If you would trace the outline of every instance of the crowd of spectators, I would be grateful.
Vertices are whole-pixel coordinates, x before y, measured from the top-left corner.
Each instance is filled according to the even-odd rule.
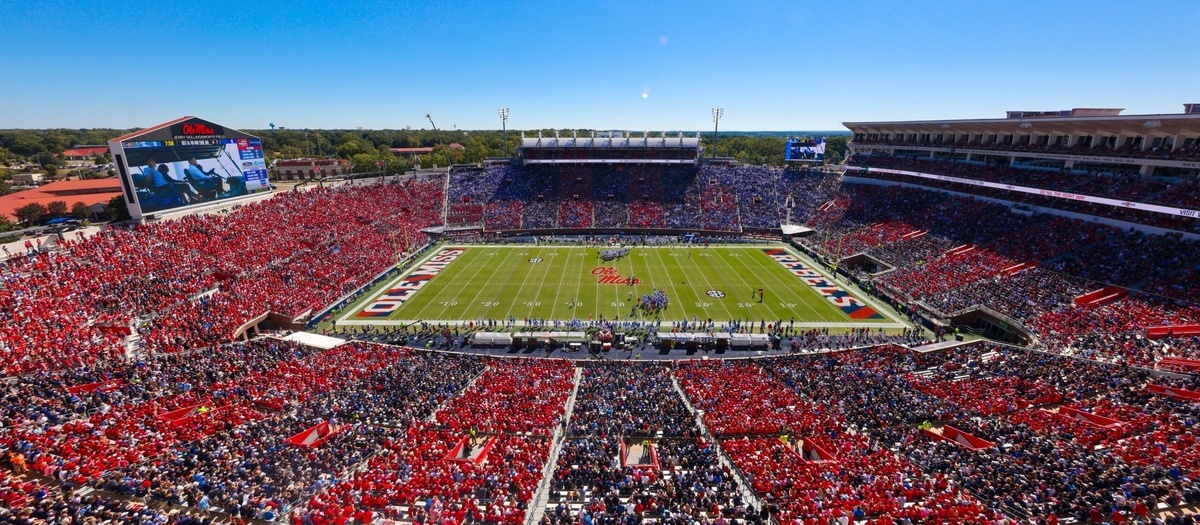
[[[0,266],[4,289],[0,294],[0,348],[6,376],[58,367],[84,366],[122,357],[127,351],[124,337],[136,329],[150,353],[188,350],[230,340],[239,326],[270,310],[293,318],[330,304],[393,264],[395,254],[417,248],[425,237],[419,229],[441,222],[442,181],[427,180],[364,186],[346,186],[288,192],[223,213],[199,215],[131,227],[113,227],[87,238],[62,241],[57,251],[10,258]],[[271,235],[255,234],[268,224]]]
[[[953,351],[941,367],[952,370],[970,370],[970,374],[1017,378],[1055,386],[1077,401],[1056,406],[1034,407],[988,418],[964,418],[952,422],[954,427],[994,443],[981,451],[915,434],[901,435],[901,450],[930,471],[945,475],[983,499],[1013,515],[1030,518],[1055,516],[1089,522],[1147,520],[1150,513],[1195,502],[1200,495],[1192,483],[1198,467],[1195,445],[1198,432],[1195,405],[1149,394],[1144,388],[1147,383],[1163,381],[1137,369],[991,345],[975,345]],[[1072,416],[1071,410],[1112,418],[1117,424],[1103,425]]]
[[[164,509],[151,507],[142,503],[96,494],[82,495],[60,488],[20,479],[6,473],[0,477],[0,523],[8,525],[29,525],[47,523],[58,523],[62,524],[79,523],[89,525],[107,524],[124,525],[143,525],[149,523],[165,525],[207,525],[226,522],[214,516],[201,512],[181,512],[177,509]]]
[[[667,367],[651,364],[631,366],[627,363],[588,363],[584,365],[568,433],[575,436],[653,436],[657,435],[692,436],[694,424],[688,424],[691,415],[673,387],[670,371]]]
[[[1200,289],[1199,244],[1173,235],[1150,235],[1080,220],[1042,214],[1014,213],[1006,206],[915,189],[862,185],[843,188],[843,194],[819,207],[809,224],[818,231],[800,242],[812,252],[834,258],[864,253],[879,264],[856,263],[847,267],[861,279],[946,318],[984,305],[1024,325],[1047,350],[1154,367],[1165,358],[1194,356],[1189,339],[1174,338],[1163,342],[1147,342],[1142,335],[1147,327],[1193,323],[1200,320],[1200,307],[1193,302]],[[1096,304],[1076,303],[1077,297],[1115,285],[1115,297]]]
[[[720,231],[767,230],[776,228],[790,216],[795,224],[807,220],[813,209],[836,193],[839,179],[814,170],[715,163],[698,165],[589,164],[535,165],[492,164],[484,167],[456,167],[450,171],[447,225],[472,225],[481,212],[483,224],[489,229],[498,230],[545,228],[659,228]]]
[[[1200,232],[1200,219],[1124,206],[1116,206],[1075,198],[1054,197],[1054,192],[1070,195],[1088,195],[1117,199],[1128,202],[1142,202],[1163,205],[1195,202],[1186,190],[1194,188],[1195,182],[1162,183],[1142,181],[1137,174],[1075,174],[1053,170],[1027,169],[986,165],[974,163],[889,157],[853,157],[847,163],[858,168],[877,168],[873,170],[851,170],[846,175],[912,184],[1074,212],[1192,233]],[[996,187],[990,188],[971,183],[909,176],[882,172],[878,168],[933,174],[971,180],[978,180],[1043,189],[1045,194],[1018,191]]]
[[[551,487],[554,492],[542,524],[573,525],[621,520],[655,519],[660,523],[690,525],[694,520],[743,519],[755,523],[763,521],[744,501],[732,476],[718,461],[714,444],[704,439],[684,401],[674,387],[670,368],[660,363],[584,363],[567,439],[563,444]],[[635,458],[629,448],[640,445],[642,451]],[[652,457],[656,462],[643,461]]]
[[[1191,481],[1200,467],[1200,413],[1193,404],[1145,391],[1149,383],[1197,389],[1194,377],[1155,378],[1139,368],[981,342],[928,354],[893,345],[754,360],[695,360],[673,364],[586,362],[577,367],[560,359],[489,359],[356,342],[322,351],[270,339],[185,353],[159,354],[144,360],[25,375],[4,385],[4,447],[17,476],[27,471],[56,482],[46,490],[13,478],[0,496],[11,508],[39,510],[58,490],[85,485],[109,494],[243,519],[374,523],[381,519],[517,524],[525,520],[558,429],[566,433],[551,479],[544,523],[568,525],[630,519],[677,523],[729,521],[796,523],[833,519],[991,523],[1003,513],[1037,520],[1123,513],[1133,519],[1199,501],[1200,493]],[[996,444],[977,451],[929,436],[945,423]],[[313,447],[289,441],[289,437],[320,427],[327,431]],[[739,475],[758,496],[758,510],[740,497]],[[1086,412],[1120,422],[1102,427],[1075,415]],[[579,382],[571,419],[564,412],[578,369]],[[688,400],[711,435],[697,425]],[[635,458],[630,449],[654,449]],[[733,464],[721,465],[722,450]]]
[[[1037,169],[940,160],[869,156],[853,158],[848,165],[884,168],[952,176],[962,178],[1046,189],[1054,191],[1093,195],[1149,203],[1171,204],[1158,199],[1160,195],[1169,192],[1173,195],[1186,185],[1172,184],[1153,179],[1142,180],[1136,173],[1082,173],[1064,170]]]

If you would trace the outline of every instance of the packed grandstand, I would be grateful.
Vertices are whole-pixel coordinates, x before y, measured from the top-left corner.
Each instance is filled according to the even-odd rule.
[[[613,525],[1084,522],[1184,522],[1200,501],[1200,303],[1200,227],[1196,218],[911,175],[941,175],[1135,202],[1196,208],[1196,171],[1060,166],[1020,169],[1001,139],[971,154],[972,134],[894,142],[851,127],[855,154],[843,167],[771,167],[705,160],[698,150],[605,151],[600,162],[521,162],[519,158],[367,184],[312,185],[216,212],[114,227],[7,258],[0,266],[0,340],[5,376],[1,441],[10,469],[0,481],[0,503],[13,523],[196,523],[223,522]],[[770,335],[778,348],[764,352],[667,351],[655,359],[615,352],[496,355],[472,350],[465,329],[418,325],[403,327],[403,345],[375,330],[318,325],[331,307],[356,298],[405,257],[428,251],[447,230],[466,231],[487,242],[580,233],[776,237],[914,320],[913,329],[887,334],[838,327],[795,331],[781,324],[699,328]],[[1196,153],[1196,116],[1165,153],[1163,141],[1103,142],[1120,158],[1185,162]],[[588,149],[554,147],[535,154],[537,160],[588,161]],[[290,336],[317,325],[328,345]],[[780,236],[788,224],[805,226],[807,236]],[[1072,154],[1110,158],[1089,143]]]

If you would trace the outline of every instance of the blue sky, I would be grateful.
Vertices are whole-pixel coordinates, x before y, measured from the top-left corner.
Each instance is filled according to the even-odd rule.
[[[287,128],[423,128],[427,112],[441,128],[498,129],[497,107],[509,106],[511,129],[558,128],[711,130],[711,107],[725,107],[721,130],[840,130],[842,121],[1001,117],[1006,110],[1049,110],[1076,107],[1124,107],[1128,113],[1178,113],[1185,102],[1200,102],[1200,1],[1111,2],[1025,1],[863,2],[757,1],[665,1],[447,2],[139,2],[0,2],[0,72],[0,128],[147,126],[188,113],[234,127],[264,129],[270,121]]]

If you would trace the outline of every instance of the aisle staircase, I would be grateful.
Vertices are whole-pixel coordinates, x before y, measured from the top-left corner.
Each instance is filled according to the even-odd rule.
[[[540,522],[546,511],[548,505],[555,472],[557,468],[559,458],[573,412],[582,377],[582,367],[575,367],[573,390],[567,400],[562,422],[556,429],[552,437],[553,442],[545,465],[542,471],[542,480],[535,492],[523,525],[534,525]]]

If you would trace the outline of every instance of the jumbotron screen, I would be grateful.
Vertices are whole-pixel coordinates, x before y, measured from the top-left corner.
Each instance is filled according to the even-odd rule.
[[[786,144],[785,161],[790,162],[804,162],[823,163],[824,159],[826,143],[824,139],[788,139]]]
[[[145,215],[166,210],[244,196],[269,187],[267,168],[260,139],[230,129],[228,135],[223,127],[195,119],[143,136],[131,136],[119,143],[141,214]]]

